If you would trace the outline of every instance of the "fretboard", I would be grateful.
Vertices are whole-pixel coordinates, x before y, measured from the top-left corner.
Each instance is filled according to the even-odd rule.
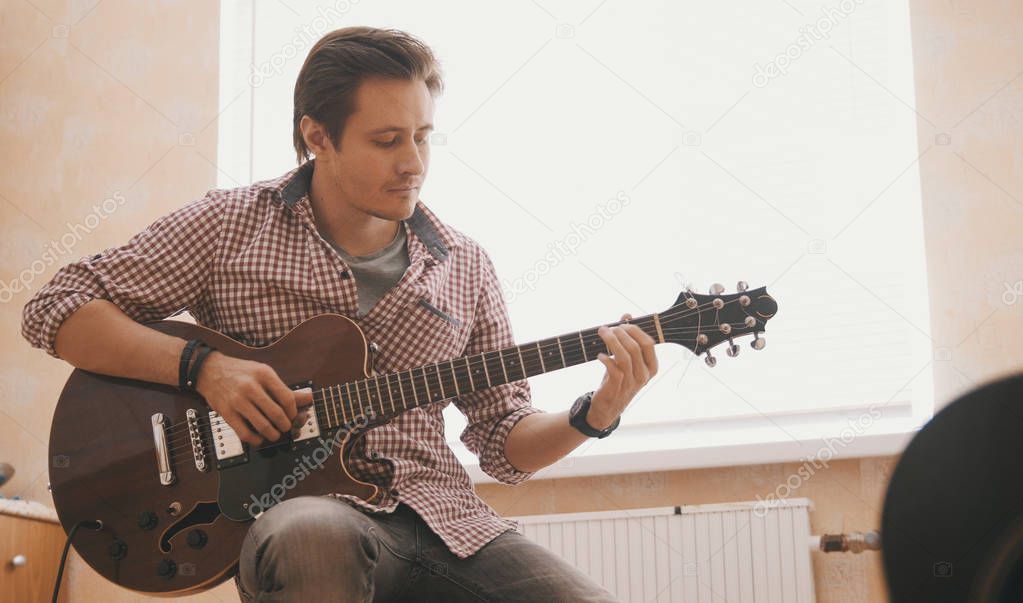
[[[595,360],[600,352],[610,354],[596,327],[528,343],[457,358],[453,358],[404,370],[322,388],[314,391],[314,403],[320,426],[328,429],[365,424],[379,424],[411,409]],[[665,342],[659,327],[659,314],[651,314],[627,321],[640,327],[658,343]]]

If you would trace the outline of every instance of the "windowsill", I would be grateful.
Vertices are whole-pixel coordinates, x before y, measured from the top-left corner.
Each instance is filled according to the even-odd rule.
[[[880,410],[865,407],[826,412],[676,422],[623,425],[607,439],[588,441],[566,458],[537,472],[531,479],[544,479],[788,462],[815,462],[820,466],[833,460],[899,454],[924,422],[913,417],[910,404],[889,405]],[[475,483],[493,483],[497,481],[480,470],[476,457],[459,442],[449,442]]]

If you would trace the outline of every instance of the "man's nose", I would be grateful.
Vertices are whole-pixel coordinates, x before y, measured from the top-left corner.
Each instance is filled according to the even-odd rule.
[[[405,150],[402,154],[398,168],[400,173],[418,175],[423,173],[425,169],[425,163],[423,155],[425,149],[425,145],[418,145],[413,141]]]

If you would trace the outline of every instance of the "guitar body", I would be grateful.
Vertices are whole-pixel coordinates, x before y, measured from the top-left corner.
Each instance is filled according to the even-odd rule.
[[[264,443],[259,450],[248,448],[242,463],[235,459],[221,465],[212,450],[216,426],[210,424],[209,409],[201,397],[180,392],[178,388],[74,370],[57,404],[50,435],[50,480],[55,508],[66,532],[82,520],[101,520],[101,530],[79,528],[72,544],[89,566],[112,582],[133,590],[162,596],[182,596],[211,588],[234,575],[243,539],[254,517],[249,508],[272,492],[278,499],[335,492],[352,494],[369,501],[378,495],[378,487],[350,477],[344,462],[361,433],[334,440],[334,446],[325,446],[329,438]],[[226,354],[268,364],[294,389],[346,382],[369,376],[368,347],[364,334],[354,322],[340,315],[326,314],[307,320],[274,344],[263,348],[247,347],[215,331],[180,321],[162,321],[148,325],[164,333],[187,339],[199,339]],[[164,415],[172,483],[162,484],[154,435],[153,414]],[[198,430],[204,434],[206,471],[199,471],[187,427],[189,410],[196,412]],[[322,470],[305,470],[313,465],[310,455],[319,447]]]

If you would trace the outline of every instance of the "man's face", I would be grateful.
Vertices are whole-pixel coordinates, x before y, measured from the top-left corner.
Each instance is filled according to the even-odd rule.
[[[434,102],[424,82],[373,78],[361,83],[355,95],[355,110],[348,118],[342,130],[340,152],[328,148],[331,181],[342,202],[356,209],[379,218],[394,221],[406,219],[412,214],[427,173],[429,161],[428,137],[433,127]]]

